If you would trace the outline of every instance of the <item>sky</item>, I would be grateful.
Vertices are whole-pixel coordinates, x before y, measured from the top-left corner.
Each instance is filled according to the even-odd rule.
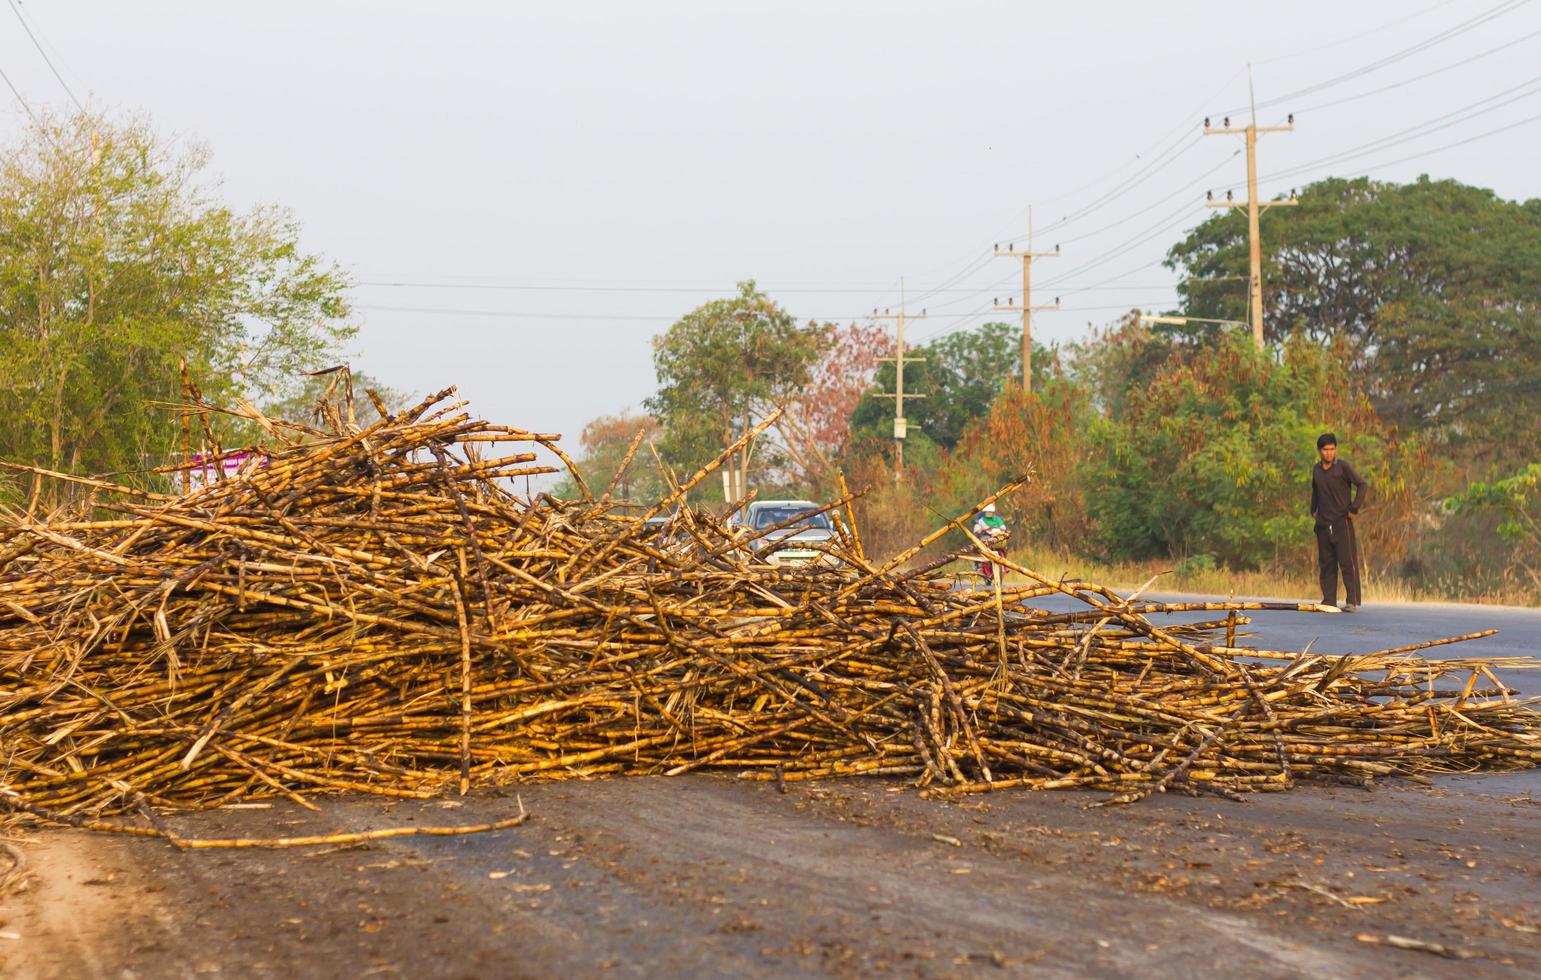
[[[1003,318],[988,308],[1019,293],[1020,261],[993,258],[994,243],[1025,245],[1030,206],[1037,248],[1062,252],[1035,265],[1034,301],[1062,305],[1033,319],[1038,340],[1071,343],[1130,308],[1171,308],[1175,277],[1160,264],[1166,249],[1206,216],[1205,191],[1246,190],[1241,138],[1201,135],[1204,117],[1245,122],[1250,62],[1263,126],[1295,116],[1296,130],[1260,138],[1261,193],[1268,198],[1325,176],[1452,177],[1518,200],[1541,196],[1541,2],[1518,0],[1046,2],[469,2],[200,2],[29,0],[17,3],[64,82],[56,78],[11,9],[0,10],[0,67],[33,108],[67,111],[71,93],[95,110],[148,117],[160,132],[207,145],[223,198],[240,208],[271,202],[293,210],[306,248],[335,260],[356,282],[353,366],[408,394],[457,385],[484,419],[576,438],[588,418],[638,408],[654,388],[650,340],[685,312],[751,278],[798,317],[847,322],[906,299],[913,341]],[[15,141],[28,120],[19,103],[1,90],[0,139]]]

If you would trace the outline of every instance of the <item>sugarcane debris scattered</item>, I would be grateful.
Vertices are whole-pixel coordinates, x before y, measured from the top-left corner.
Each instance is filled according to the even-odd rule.
[[[1411,647],[1349,658],[1238,647],[1239,612],[1279,605],[1236,602],[1174,604],[1126,598],[1090,582],[1056,582],[1004,560],[1026,583],[988,590],[961,587],[920,549],[967,528],[945,525],[910,551],[882,563],[865,557],[847,495],[829,506],[841,519],[829,561],[788,568],[764,560],[765,531],[748,536],[681,502],[736,449],[674,486],[673,496],[645,509],[624,505],[597,487],[575,500],[523,496],[522,477],[547,473],[538,446],[561,458],[554,436],[477,421],[448,390],[363,427],[339,404],[317,428],[268,418],[249,407],[228,411],[264,432],[240,469],[178,494],[148,494],[96,479],[97,509],[82,519],[6,514],[0,524],[0,808],[13,816],[170,837],[158,812],[343,791],[411,799],[524,780],[715,771],[777,782],[864,775],[907,779],[931,795],[1078,787],[1107,791],[1104,802],[1128,802],[1164,790],[1223,795],[1290,789],[1300,783],[1532,767],[1541,762],[1541,711],[1506,690],[1494,671],[1536,664],[1508,659],[1422,659]],[[1203,624],[1156,626],[1152,614],[1197,609],[1218,614]],[[1033,600],[1061,592],[1080,601],[1071,613],[1035,610]]]

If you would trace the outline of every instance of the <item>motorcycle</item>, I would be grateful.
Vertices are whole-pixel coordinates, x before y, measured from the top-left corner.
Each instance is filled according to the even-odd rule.
[[[1004,557],[1007,553],[1007,548],[1011,534],[1008,529],[1002,527],[989,529],[986,533],[980,535],[981,540],[994,552]],[[986,586],[993,586],[996,569],[996,564],[980,556],[974,563],[975,572],[980,575]]]

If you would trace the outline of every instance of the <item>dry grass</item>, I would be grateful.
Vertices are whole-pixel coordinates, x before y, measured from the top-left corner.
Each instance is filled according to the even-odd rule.
[[[1313,568],[1304,568],[1298,576],[1267,570],[1239,570],[1173,561],[1106,562],[1043,548],[1013,548],[1013,555],[1027,565],[1049,576],[1097,581],[1121,593],[1138,589],[1154,577],[1158,580],[1148,588],[1152,593],[1186,593],[1208,595],[1234,595],[1312,601],[1321,599]],[[1521,593],[1500,593],[1414,587],[1399,579],[1367,574],[1362,585],[1366,602],[1452,602],[1533,606],[1534,598]]]

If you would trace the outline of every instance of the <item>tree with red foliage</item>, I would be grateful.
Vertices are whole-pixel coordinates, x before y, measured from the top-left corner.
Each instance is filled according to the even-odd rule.
[[[844,327],[824,326],[828,344],[821,359],[813,367],[808,385],[787,406],[778,424],[792,484],[814,495],[832,490],[837,461],[850,445],[852,414],[864,393],[871,388],[879,361],[892,355],[893,339],[881,325],[852,323]]]
[[[1029,392],[1016,385],[1005,388],[992,404],[989,414],[970,425],[954,457],[954,465],[975,467],[992,482],[999,485],[1026,473],[1032,479],[1005,502],[1020,531],[1031,535],[1057,551],[1081,546],[1088,531],[1084,485],[1080,472],[1087,453],[1086,435],[1091,413],[1090,395],[1085,387],[1068,378],[1054,377]]]

